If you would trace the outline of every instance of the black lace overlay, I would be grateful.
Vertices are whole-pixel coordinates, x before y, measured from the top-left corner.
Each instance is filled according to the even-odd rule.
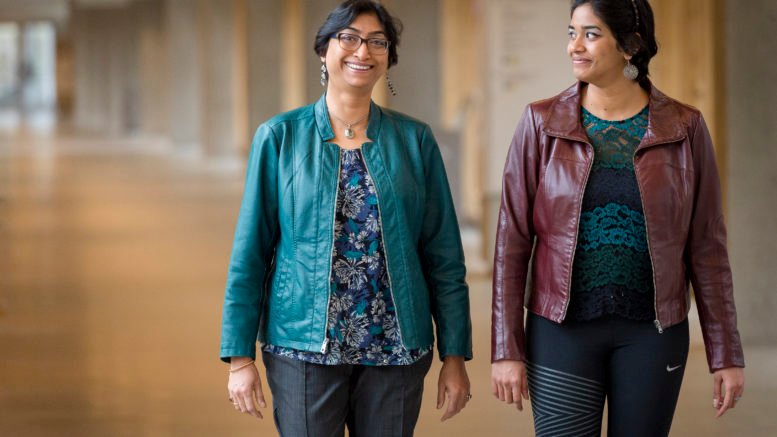
[[[609,315],[615,315],[636,320],[652,320],[654,316],[654,291],[652,266],[648,249],[645,222],[640,194],[633,165],[633,156],[645,132],[648,121],[648,107],[627,120],[617,121],[602,120],[583,109],[583,123],[595,153],[594,161],[584,194],[572,277],[571,300],[567,316],[574,320],[590,320]]]

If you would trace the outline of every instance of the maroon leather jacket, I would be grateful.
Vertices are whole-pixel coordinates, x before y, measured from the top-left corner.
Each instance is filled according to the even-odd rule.
[[[583,195],[595,153],[580,122],[580,91],[584,84],[578,83],[555,97],[530,104],[518,124],[509,151],[503,177],[503,190],[498,221],[494,264],[492,322],[492,360],[525,360],[524,304],[529,311],[558,323],[564,321],[569,303],[571,278]],[[710,135],[700,111],[671,99],[652,86],[649,101],[649,121],[646,132],[634,156],[634,166],[643,205],[655,291],[656,328],[659,332],[686,319],[690,307],[689,282],[693,284],[710,370],[745,365],[737,325],[718,174]]]

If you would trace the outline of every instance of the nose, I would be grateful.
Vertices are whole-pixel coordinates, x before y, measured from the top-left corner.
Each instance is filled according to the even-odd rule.
[[[582,35],[578,35],[570,38],[568,44],[568,51],[571,53],[577,53],[581,51],[583,47],[582,40]]]
[[[361,45],[354,51],[354,55],[358,58],[360,59],[364,59],[369,58],[370,54],[366,41],[362,41]]]

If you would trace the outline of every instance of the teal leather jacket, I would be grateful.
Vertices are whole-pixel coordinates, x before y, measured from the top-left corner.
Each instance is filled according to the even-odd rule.
[[[228,274],[222,324],[220,359],[227,361],[234,356],[255,356],[256,341],[307,351],[321,351],[325,349],[335,211],[340,167],[338,146],[330,141],[334,138],[324,96],[317,103],[276,116],[260,126],[254,137],[248,162],[245,188],[234,240]],[[440,357],[457,356],[472,357],[470,311],[461,238],[447,179],[437,143],[429,127],[420,121],[371,103],[367,135],[372,141],[362,145],[363,157],[378,194],[388,274],[403,344],[407,348],[427,347],[434,342],[432,319],[435,323]]]

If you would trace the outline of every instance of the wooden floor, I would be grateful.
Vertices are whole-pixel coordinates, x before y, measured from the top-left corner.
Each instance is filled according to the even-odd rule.
[[[163,146],[150,141],[114,140],[64,133],[46,136],[5,132],[0,135],[0,348],[0,436],[275,436],[272,420],[259,421],[236,413],[226,399],[226,366],[218,360],[221,306],[228,255],[242,188],[242,171],[229,163],[212,163],[170,153]],[[711,406],[711,379],[707,373],[703,350],[694,345],[672,434],[679,436],[777,436],[777,401],[777,348],[748,348],[748,390],[739,408],[716,421]],[[489,384],[490,278],[476,275],[470,278],[476,359],[468,365],[475,398],[461,415],[442,425],[434,408],[438,363],[431,370],[416,436],[533,436],[530,411],[521,414],[491,398]]]

